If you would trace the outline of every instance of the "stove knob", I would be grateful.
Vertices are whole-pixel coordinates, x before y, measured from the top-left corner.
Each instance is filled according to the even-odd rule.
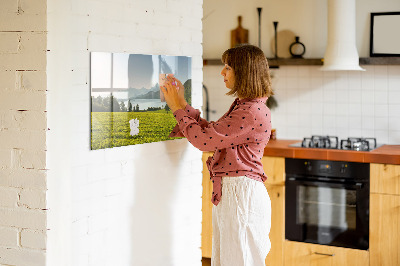
[[[306,170],[310,172],[312,169],[311,163],[310,162],[306,162],[305,164],[306,166]]]
[[[341,174],[344,174],[345,173],[347,168],[347,164],[342,164],[340,171]]]

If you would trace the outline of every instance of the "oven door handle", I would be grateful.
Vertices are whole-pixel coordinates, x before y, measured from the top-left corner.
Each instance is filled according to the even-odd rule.
[[[316,180],[314,181],[306,180],[302,178],[293,177],[289,177],[288,176],[287,181],[291,182],[295,182],[300,183],[306,185],[314,185],[312,186],[321,185],[321,184],[326,186],[330,184],[335,185],[339,185],[348,188],[359,189],[363,188],[363,183],[361,182],[355,182],[357,183],[351,182],[352,183],[346,182],[328,181]]]

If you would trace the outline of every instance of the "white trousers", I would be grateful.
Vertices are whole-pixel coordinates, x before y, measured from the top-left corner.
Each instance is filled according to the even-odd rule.
[[[269,236],[271,221],[271,202],[267,191],[263,183],[244,176],[238,177],[222,177],[222,195],[221,200],[217,206],[213,206],[212,217],[213,228],[212,247],[212,257],[211,262],[212,266],[261,266],[265,265],[265,259],[271,247]]]

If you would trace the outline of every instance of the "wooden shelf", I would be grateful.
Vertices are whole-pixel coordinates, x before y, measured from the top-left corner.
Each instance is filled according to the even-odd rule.
[[[223,65],[220,59],[203,59],[203,64],[204,66],[209,65],[209,66],[216,65]]]
[[[400,65],[400,57],[368,57],[366,58],[360,58],[359,63],[360,61],[360,65]]]
[[[268,62],[270,67],[278,67],[282,65],[322,65],[322,59],[320,58],[277,58],[279,59],[272,58],[268,58]],[[204,58],[203,63],[204,66],[209,65],[222,65],[222,63],[220,59],[205,59]]]
[[[323,65],[323,58],[277,58],[279,59],[272,58],[268,58],[269,66],[272,68],[276,68],[280,66],[307,65]],[[369,57],[365,58],[359,58],[360,65],[400,65],[400,57]],[[219,65],[223,65],[220,59],[203,59],[203,65],[206,66]]]
[[[269,58],[268,60],[270,67],[278,67],[282,65],[323,65],[322,59],[320,58],[279,58],[277,59],[273,58]]]

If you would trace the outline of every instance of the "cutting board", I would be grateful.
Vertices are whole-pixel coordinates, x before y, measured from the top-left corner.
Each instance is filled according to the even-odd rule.
[[[248,43],[249,35],[249,31],[241,26],[242,17],[240,16],[238,16],[238,27],[235,29],[231,31],[231,48],[235,47],[239,44],[241,44]]]

